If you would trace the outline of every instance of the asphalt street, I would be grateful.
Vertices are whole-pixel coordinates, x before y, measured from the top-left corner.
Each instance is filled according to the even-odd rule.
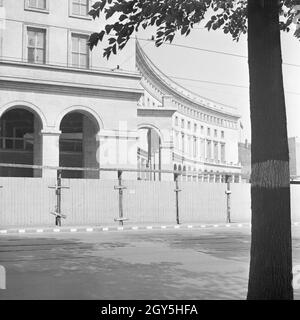
[[[7,278],[7,290],[0,290],[0,299],[190,299],[246,299],[250,241],[250,227],[246,228],[234,229],[223,228],[204,230],[155,230],[83,233],[68,233],[4,236],[0,236],[0,264],[6,268]],[[300,265],[300,227],[293,227],[293,253],[294,265]],[[300,300],[300,288],[295,293],[295,298]]]

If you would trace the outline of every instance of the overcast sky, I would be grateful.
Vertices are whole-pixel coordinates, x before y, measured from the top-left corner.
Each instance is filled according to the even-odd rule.
[[[249,107],[249,94],[248,90],[249,82],[247,58],[205,52],[182,47],[172,46],[166,44],[156,48],[152,42],[140,40],[140,43],[151,60],[167,75],[171,77],[181,77],[216,82],[226,83],[241,86],[245,86],[247,88],[234,87],[191,81],[173,79],[177,82],[196,93],[202,96],[236,107],[241,116],[244,129],[241,134],[242,140],[251,138]],[[183,45],[235,54],[238,55],[247,56],[247,37],[243,36],[239,42],[233,42],[229,35],[225,35],[220,31],[213,31],[209,32],[205,29],[198,27],[192,31],[188,37],[179,36],[175,37],[173,43]],[[300,127],[299,123],[300,115],[300,67],[290,66],[284,65],[283,67],[288,123],[288,133],[289,137],[296,136],[300,136]],[[283,62],[287,63],[300,65],[300,41],[296,39],[290,34],[282,33],[282,42]],[[140,38],[150,38],[151,34],[150,30],[146,32],[140,32],[137,36]]]

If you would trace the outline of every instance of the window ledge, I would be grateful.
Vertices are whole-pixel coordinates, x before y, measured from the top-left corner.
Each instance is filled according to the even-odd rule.
[[[35,8],[25,7],[24,10],[26,11],[37,12],[47,14],[49,14],[49,10],[47,9],[43,9]]]
[[[69,14],[69,17],[74,18],[80,19],[87,20],[91,21],[92,19],[92,17],[87,15],[87,16],[73,14]]]

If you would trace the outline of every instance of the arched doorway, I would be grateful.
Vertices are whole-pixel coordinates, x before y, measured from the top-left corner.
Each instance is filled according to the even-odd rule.
[[[194,168],[193,173],[193,182],[197,182],[197,172],[196,168]]]
[[[180,176],[179,177],[179,181],[183,181],[182,174],[182,167],[179,163],[178,167],[178,171],[181,172]]]
[[[182,172],[183,170],[182,181],[187,181],[186,170],[186,166],[183,166],[183,169]]]
[[[198,180],[199,182],[203,182],[203,175],[201,170],[199,170],[198,173]]]
[[[161,138],[159,134],[158,134],[156,130],[150,127],[146,126],[139,128],[138,132],[139,136],[138,145],[138,167],[142,169],[157,170],[161,170]],[[161,180],[161,173],[157,173],[153,172],[154,173],[147,173],[144,177],[145,180]]]
[[[177,171],[177,164],[174,164],[173,169],[175,171]],[[174,181],[176,181],[176,176],[178,175],[174,173]]]
[[[8,110],[9,111],[4,112],[0,119],[0,162],[14,164],[37,165],[42,165],[42,138],[40,133],[42,129],[42,122],[39,116],[34,111],[30,111],[22,107],[16,107]],[[42,170],[27,168],[10,168],[4,167],[0,169],[0,176],[5,177],[42,177]]]
[[[97,152],[99,146],[99,142],[97,139],[97,135],[99,128],[93,119],[85,114],[78,111],[67,113],[62,119],[60,125],[61,134],[59,144],[59,165],[62,167],[74,167],[95,168],[99,167]],[[99,178],[99,172],[95,171],[86,171],[62,170],[62,178],[78,178],[95,179]]]

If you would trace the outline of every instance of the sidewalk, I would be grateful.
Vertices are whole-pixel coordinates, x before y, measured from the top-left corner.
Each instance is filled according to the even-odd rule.
[[[91,226],[69,226],[55,227],[45,226],[22,228],[6,228],[0,230],[0,235],[32,234],[41,233],[74,233],[107,232],[138,231],[161,230],[176,230],[180,229],[185,230],[195,230],[214,228],[250,228],[252,224],[248,223],[239,223],[236,222],[232,223],[196,223],[171,224],[134,224],[126,223],[122,226],[117,225],[117,222],[115,225]],[[291,226],[300,226],[300,222],[294,222]]]
[[[107,232],[111,231],[115,232],[128,231],[134,231],[141,230],[139,231],[156,230],[164,230],[181,229],[185,230],[196,229],[221,228],[250,228],[250,223],[232,223],[228,224],[224,223],[194,223],[172,224],[143,224],[141,223],[137,224],[127,223],[125,222],[123,226],[120,226],[117,221],[115,225],[107,225],[99,226],[95,225],[91,226],[64,226],[58,227],[44,226],[32,227],[6,228],[0,230],[0,235],[30,234],[43,233],[72,233],[79,232],[83,233],[96,232]],[[295,225],[300,225],[299,223],[295,223]]]

